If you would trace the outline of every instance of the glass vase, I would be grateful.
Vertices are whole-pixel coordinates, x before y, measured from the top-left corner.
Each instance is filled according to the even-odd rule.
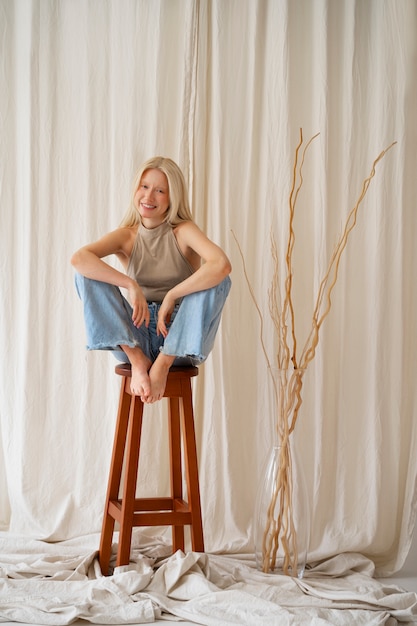
[[[274,430],[273,443],[265,461],[257,494],[254,522],[254,536],[256,568],[266,573],[278,573],[303,578],[307,561],[310,532],[310,511],[308,494],[302,460],[299,456],[293,432],[301,402],[301,386],[296,380],[297,390],[293,402],[294,382],[288,372],[277,374],[273,386],[273,403],[270,409],[275,413],[281,411],[280,417],[274,421]]]

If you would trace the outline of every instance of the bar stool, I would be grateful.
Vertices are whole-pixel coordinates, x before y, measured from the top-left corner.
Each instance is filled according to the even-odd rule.
[[[119,522],[120,527],[116,566],[129,564],[133,526],[172,526],[173,551],[184,550],[184,526],[190,526],[192,551],[204,552],[204,546],[198,474],[198,468],[192,399],[191,378],[198,375],[198,367],[171,367],[168,377],[164,395],[169,401],[168,419],[169,424],[171,497],[136,498],[136,491],[144,404],[139,397],[131,394],[130,388],[131,368],[130,364],[119,364],[114,369],[122,378],[119,405],[107,491],[99,550],[99,562],[103,575],[108,575],[115,521]],[[183,452],[187,493],[187,502],[183,496],[183,464],[181,452],[181,439],[183,444]],[[121,491],[122,473],[124,467],[123,485]]]

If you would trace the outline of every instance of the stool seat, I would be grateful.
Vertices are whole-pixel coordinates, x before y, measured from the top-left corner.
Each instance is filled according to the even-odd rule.
[[[168,411],[171,493],[171,497],[136,498],[136,492],[144,405],[139,396],[132,395],[130,388],[131,368],[130,364],[120,364],[115,367],[116,374],[122,377],[118,412],[100,542],[99,561],[103,575],[107,575],[109,570],[113,535],[115,522],[119,522],[119,539],[116,562],[116,566],[127,565],[130,559],[132,529],[136,526],[171,526],[173,551],[185,549],[184,526],[190,526],[191,543],[193,551],[204,552],[204,545],[198,473],[198,467],[192,399],[191,378],[198,376],[198,368],[193,366],[180,367],[172,366],[169,372],[164,395],[169,401]],[[185,479],[187,490],[187,502],[183,495],[183,463],[185,467]]]

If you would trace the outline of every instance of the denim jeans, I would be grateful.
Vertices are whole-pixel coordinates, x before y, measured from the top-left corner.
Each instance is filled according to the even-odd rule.
[[[205,361],[212,349],[220,321],[222,310],[231,287],[231,279],[227,277],[217,286],[185,296],[175,308],[168,328],[169,332],[165,339],[156,333],[157,320],[160,303],[149,302],[150,322],[148,329],[144,323],[137,329],[132,323],[132,308],[118,287],[102,282],[93,280],[76,273],[75,280],[77,291],[83,305],[88,350],[111,350],[119,361],[128,362],[128,357],[119,346],[139,347],[150,360],[154,361],[160,352],[177,357],[173,365],[190,364],[197,365]]]

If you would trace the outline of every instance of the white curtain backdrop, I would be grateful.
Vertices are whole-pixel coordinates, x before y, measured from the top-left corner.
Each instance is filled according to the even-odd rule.
[[[271,419],[266,397],[266,365],[260,343],[258,315],[250,296],[233,230],[243,252],[254,291],[264,313],[266,342],[273,356],[275,342],[267,307],[267,292],[273,271],[268,239],[271,227],[283,251],[294,154],[302,127],[305,140],[318,133],[307,154],[295,222],[294,295],[299,343],[307,336],[318,286],[347,216],[377,155],[394,141],[398,142],[378,165],[342,260],[329,316],[323,326],[316,356],[306,372],[302,407],[294,436],[306,470],[311,508],[310,563],[351,551],[372,559],[381,575],[400,569],[409,550],[417,506],[416,320],[417,232],[417,2],[411,0],[0,0],[0,282],[2,292],[0,314],[0,521],[3,532],[54,542],[100,532],[120,382],[114,371],[115,360],[108,353],[86,353],[82,313],[69,260],[74,250],[117,226],[129,202],[134,171],[148,157],[161,153],[180,162],[188,182],[195,221],[231,256],[233,284],[213,353],[200,370],[194,393],[206,552],[233,554],[253,551],[252,524],[258,481],[271,438]],[[165,407],[149,407],[138,490],[150,494],[167,487]]]

